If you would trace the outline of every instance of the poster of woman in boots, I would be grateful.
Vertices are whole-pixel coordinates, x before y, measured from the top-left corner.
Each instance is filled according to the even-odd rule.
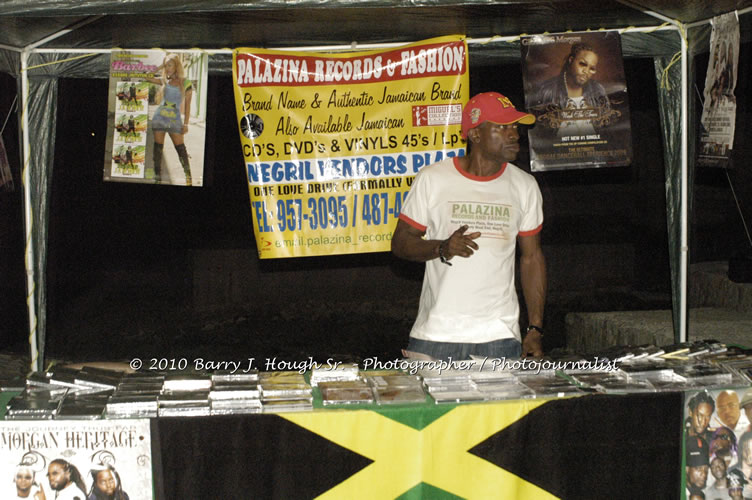
[[[117,124],[124,118],[120,114],[132,112],[122,106],[123,89],[136,89],[136,99],[148,108],[148,125],[145,133],[136,138],[146,152],[143,167],[138,169],[124,169],[121,162],[110,161],[105,163],[104,180],[192,186],[201,186],[203,182],[203,163],[205,136],[205,110],[208,67],[208,56],[198,51],[169,52],[155,50],[143,51],[115,51],[111,57],[110,84],[110,123]],[[113,158],[112,152],[118,151],[124,138],[115,125],[113,131],[108,133],[107,158]]]

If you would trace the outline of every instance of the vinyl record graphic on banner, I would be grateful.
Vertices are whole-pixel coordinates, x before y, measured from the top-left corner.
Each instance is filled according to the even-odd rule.
[[[254,139],[260,136],[264,129],[264,123],[262,118],[255,114],[247,114],[241,119],[240,128],[244,136],[250,139]]]

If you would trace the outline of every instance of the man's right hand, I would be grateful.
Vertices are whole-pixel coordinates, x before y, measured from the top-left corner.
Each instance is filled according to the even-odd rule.
[[[481,232],[473,232],[465,235],[469,225],[463,225],[455,231],[452,234],[444,244],[443,252],[446,259],[449,260],[455,256],[468,257],[472,256],[479,247],[474,240],[481,236]]]

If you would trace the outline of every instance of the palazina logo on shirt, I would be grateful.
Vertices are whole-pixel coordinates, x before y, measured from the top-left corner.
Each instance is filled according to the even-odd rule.
[[[508,206],[492,204],[458,203],[452,204],[452,216],[454,217],[490,220],[503,220],[508,221],[510,218],[510,209]]]

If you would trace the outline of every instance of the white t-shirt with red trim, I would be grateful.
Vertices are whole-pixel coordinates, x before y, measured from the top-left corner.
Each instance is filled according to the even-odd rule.
[[[519,307],[515,286],[515,253],[517,236],[529,236],[541,231],[543,221],[542,198],[537,182],[533,176],[510,163],[505,164],[498,173],[488,177],[472,176],[458,166],[456,158],[449,158],[423,168],[417,175],[401,211],[400,219],[425,233],[426,239],[445,239],[465,223],[469,226],[466,234],[478,231],[482,234],[476,241],[480,248],[469,258],[454,256],[451,267],[435,259],[427,261],[417,317],[410,335],[421,340],[444,342],[481,343],[507,338],[521,339],[519,324]]]

